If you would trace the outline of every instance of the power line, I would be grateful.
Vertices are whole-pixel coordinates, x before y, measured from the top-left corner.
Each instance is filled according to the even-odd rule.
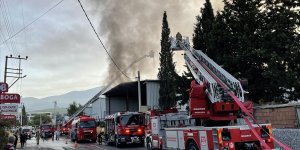
[[[2,13],[4,22],[6,29],[7,36],[10,37],[14,31],[14,27],[11,20],[11,17],[9,8],[5,0],[0,0],[1,2],[2,7],[1,12]],[[17,49],[15,39],[12,39],[10,43],[10,47],[8,47],[8,50],[12,52],[12,54],[17,55]],[[3,36],[4,37],[3,39],[7,38],[5,33]],[[12,62],[16,65],[14,66],[17,66],[16,62]],[[7,46],[7,43],[6,44]]]
[[[13,35],[11,36],[7,39],[2,42],[1,42],[0,46],[1,45],[5,43],[9,40],[10,40],[17,35],[23,31],[29,26],[41,18],[57,6],[62,2],[65,0],[60,0],[60,1],[50,8],[45,12],[37,18],[28,24]]]
[[[7,34],[8,38],[11,34],[10,29],[10,23],[8,19],[7,8],[5,6],[5,1],[1,0],[0,1],[0,7],[1,13],[3,17],[3,23],[5,27],[6,31],[7,32],[2,32],[3,36],[3,39],[5,39]],[[8,48],[9,51],[14,54],[17,55],[14,50],[15,50],[13,44],[15,43],[11,42],[9,46],[8,46],[7,42],[6,44]],[[3,28],[4,30],[4,27]]]
[[[92,28],[97,37],[101,44],[104,49],[113,63],[122,74],[126,77],[130,79],[132,79],[126,75],[120,68],[109,53],[103,43],[95,29],[88,16],[80,1],[81,0],[78,0],[79,3],[86,17],[90,24],[90,25]]]

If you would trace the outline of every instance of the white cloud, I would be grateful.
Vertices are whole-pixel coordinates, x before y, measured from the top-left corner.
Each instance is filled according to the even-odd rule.
[[[103,85],[108,73],[108,61],[107,55],[96,38],[77,1],[75,0],[64,0],[63,2],[28,28],[14,39],[16,48],[15,50],[9,50],[10,44],[5,44],[0,46],[0,78],[3,79],[4,57],[10,54],[25,56],[29,56],[28,60],[22,62],[22,67],[27,77],[13,86],[10,92],[18,92],[25,97],[31,96],[38,97],[42,97],[60,94],[75,90],[81,90],[98,86]],[[112,21],[120,24],[128,22],[127,18],[134,19],[126,28],[120,28],[120,38],[131,36],[138,36],[142,39],[148,39],[148,41],[131,41],[133,46],[137,49],[146,52],[152,50],[156,51],[154,59],[141,61],[141,63],[136,65],[133,70],[144,70],[148,74],[141,74],[142,79],[156,78],[157,70],[159,63],[159,56],[162,13],[165,9],[168,14],[169,25],[171,29],[171,34],[174,35],[179,31],[183,34],[191,37],[195,20],[195,16],[199,14],[204,1],[193,0],[188,2],[186,1],[175,0],[163,1],[158,0],[152,1],[159,4],[148,3],[150,1],[139,1],[138,5],[134,3],[127,3],[135,6],[144,6],[136,10],[127,12],[135,12],[134,16],[138,18],[145,15],[145,19],[141,23],[150,32],[139,32],[140,30],[133,30],[132,27],[140,25],[138,21],[129,16],[125,18],[118,20],[112,16]],[[39,16],[60,0],[45,0],[21,0],[4,0],[7,4],[11,15],[10,19],[14,33]],[[101,29],[100,34],[108,49],[110,48],[108,42],[107,35],[103,30],[108,28],[100,25],[99,21],[105,13],[105,7],[101,7],[109,1],[100,4],[86,0],[81,0],[88,13],[91,20],[97,29]],[[0,13],[0,26],[1,30],[0,34],[6,30],[2,14]],[[124,58],[129,62],[140,56],[132,55]],[[9,63],[12,67],[16,67],[18,63]],[[128,72],[133,77],[136,73],[134,72]],[[179,55],[175,61],[181,62]],[[152,14],[143,14],[153,10]],[[120,41],[128,42],[125,38]],[[220,4],[217,2],[211,2],[214,4]],[[8,83],[13,81],[9,78]],[[111,1],[117,3],[122,1]],[[0,41],[5,40],[0,37]],[[148,5],[142,5],[143,2]],[[126,6],[127,9],[132,7]],[[137,39],[133,37],[129,39]],[[126,7],[121,7],[120,10]],[[151,67],[144,67],[148,65]]]

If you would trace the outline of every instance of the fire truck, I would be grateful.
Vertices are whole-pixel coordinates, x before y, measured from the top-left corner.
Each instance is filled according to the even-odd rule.
[[[61,130],[61,134],[68,135],[70,135],[70,131],[72,127],[72,121],[75,119],[73,119],[69,121],[65,121],[65,122],[61,127],[60,132]]]
[[[79,116],[73,119],[71,126],[70,137],[73,142],[76,141],[89,141],[96,142],[97,138],[96,125],[95,118],[88,116]]]
[[[117,147],[119,147],[126,144],[137,144],[143,146],[144,144],[144,113],[138,112],[117,112],[117,113],[110,115],[106,116],[105,119],[105,125],[104,142],[108,144],[113,144]]]
[[[184,56],[185,62],[195,79],[191,83],[191,87],[189,93],[189,110],[185,114],[175,109],[161,110],[149,110],[146,114],[145,142],[147,149],[176,149],[199,150],[243,150],[274,149],[274,141],[278,142],[278,144],[286,149],[291,149],[286,146],[275,139],[272,135],[272,128],[271,124],[253,124],[254,119],[249,109],[252,104],[250,101],[245,101],[244,91],[240,81],[235,78],[207,56],[200,50],[195,50],[190,46],[188,38],[184,38],[178,33],[175,38],[171,36],[170,40],[172,50],[184,50]],[[243,120],[244,124],[238,124],[239,120]]]
[[[41,133],[45,133],[41,135],[43,135],[46,136],[42,138],[46,138],[54,136],[54,133],[55,129],[53,125],[51,124],[41,124],[40,127]]]

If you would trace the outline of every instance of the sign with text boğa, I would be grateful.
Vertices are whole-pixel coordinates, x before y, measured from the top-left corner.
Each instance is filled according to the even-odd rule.
[[[0,92],[8,92],[8,84],[3,82],[0,82]]]
[[[18,94],[4,93],[0,93],[0,103],[20,103],[20,95]]]

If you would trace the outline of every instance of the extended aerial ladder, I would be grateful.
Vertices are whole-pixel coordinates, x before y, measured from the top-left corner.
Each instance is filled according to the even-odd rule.
[[[196,50],[190,46],[188,38],[182,39],[183,38],[176,39],[171,37],[171,47],[176,50],[181,49],[185,51],[184,59],[189,69],[198,83],[206,83],[207,89],[207,93],[209,98],[212,103],[219,102],[222,100],[222,94],[228,91],[232,92],[238,97],[241,102],[244,102],[244,91],[239,80],[238,80],[217,64],[206,55],[200,50]]]
[[[184,38],[177,32],[176,38],[172,37],[170,38],[171,46],[171,50],[184,50],[184,56],[185,62],[192,74],[195,80],[191,84],[190,96],[189,105],[189,112],[190,118],[196,119],[196,125],[213,126],[224,125],[222,126],[230,125],[226,123],[236,120],[238,115],[243,118],[250,129],[260,143],[261,147],[265,149],[270,149],[269,145],[266,144],[255,128],[255,126],[261,127],[261,130],[265,133],[286,150],[290,150],[290,148],[278,141],[264,129],[258,124],[253,125],[250,120],[255,121],[254,117],[252,115],[247,109],[244,104],[245,100],[243,88],[240,81],[235,78],[212,60],[200,50],[196,50],[190,46],[188,37]]]
[[[238,80],[226,71],[212,60],[200,50],[196,50],[190,46],[188,38],[182,38],[180,34],[177,34],[176,38],[170,37],[172,51],[173,50],[184,50],[184,56],[185,62],[192,74],[194,78],[197,83],[192,82],[190,95],[189,106],[189,113],[192,118],[200,118],[198,125],[204,125],[208,126],[213,125],[228,125],[231,121],[235,120],[237,115],[240,111],[238,104],[234,100],[236,97],[238,101],[242,103],[244,102],[244,91],[241,84],[239,80]],[[207,97],[202,97],[198,94],[204,92]],[[234,99],[231,94],[235,96]],[[206,101],[208,97],[209,101]]]

